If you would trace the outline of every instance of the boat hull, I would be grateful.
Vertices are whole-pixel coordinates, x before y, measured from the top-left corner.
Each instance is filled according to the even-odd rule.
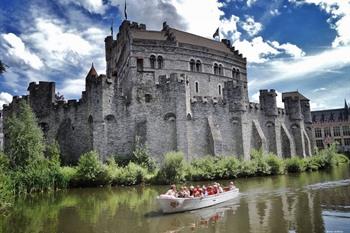
[[[169,196],[163,195],[156,198],[164,214],[165,213],[174,213],[181,212],[198,209],[207,207],[215,205],[232,199],[239,195],[239,189],[237,188],[232,190],[217,194],[204,197],[190,198],[177,198]]]

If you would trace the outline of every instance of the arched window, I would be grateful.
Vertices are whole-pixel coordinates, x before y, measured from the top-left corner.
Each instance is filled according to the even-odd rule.
[[[219,64],[218,73],[219,75],[223,75],[223,68],[222,64]]]
[[[198,60],[196,62],[196,70],[197,72],[201,72],[201,62],[202,61]]]
[[[195,82],[195,92],[198,93],[199,93],[199,86],[198,82]]]
[[[234,67],[232,70],[232,78],[236,78],[236,69]]]
[[[218,92],[221,97],[222,94],[222,88],[220,83],[218,86]]]
[[[216,74],[217,76],[218,72],[218,64],[216,63],[214,63],[214,74]]]
[[[192,59],[190,61],[190,71],[194,72],[195,70],[195,61],[196,60]]]
[[[153,69],[155,69],[155,65],[156,59],[155,55],[151,55],[150,58],[150,67]]]
[[[158,56],[157,61],[158,65],[158,69],[162,69],[163,67],[163,57],[162,56]]]
[[[236,71],[236,78],[240,78],[240,70],[238,68]]]

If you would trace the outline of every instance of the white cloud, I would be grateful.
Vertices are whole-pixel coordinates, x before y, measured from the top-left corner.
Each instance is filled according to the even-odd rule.
[[[247,0],[247,6],[250,7],[258,1],[256,0]]]
[[[37,70],[43,67],[44,65],[40,58],[35,54],[28,50],[25,45],[21,38],[16,35],[12,33],[7,33],[9,34],[1,34],[2,38],[7,42],[7,46],[6,44],[8,56],[12,56],[23,61],[26,64]]]
[[[276,91],[277,97],[276,95],[276,99],[277,107],[282,108],[284,108],[284,103],[282,101],[282,93],[278,91]],[[259,91],[257,92],[251,96],[251,101],[253,102],[257,102],[258,104],[259,100],[260,93]]]
[[[13,96],[10,94],[6,92],[1,92],[0,95],[0,110],[2,110],[4,104],[10,104],[8,103],[12,102],[12,100]]]
[[[272,11],[271,9],[269,13],[272,15],[270,16],[277,16],[281,14],[279,10],[277,9],[273,9]]]
[[[233,41],[235,41],[239,39],[241,35],[241,34],[238,30],[237,25],[240,19],[240,18],[234,15],[233,15],[228,19],[225,18],[221,20],[220,25],[220,32],[222,36],[226,38],[230,38]]]
[[[270,68],[275,71],[275,75],[272,75],[272,78],[261,82],[263,83],[270,83],[278,81],[287,80],[293,79],[294,80],[307,77],[307,76],[312,77],[318,74],[326,73],[332,69],[339,69],[350,65],[350,46],[345,46],[347,47],[336,48],[324,51],[318,54],[303,57],[298,60],[294,61],[274,61],[270,63]]]
[[[60,0],[58,1],[62,4],[74,4],[82,7],[92,13],[103,14],[107,8],[107,6],[103,4],[103,0]]]
[[[319,92],[326,91],[327,89],[328,88],[320,87],[322,88],[317,88],[311,91],[314,92],[312,93]]]
[[[64,95],[67,99],[78,96],[80,96],[81,92],[85,89],[85,79],[83,78],[79,78],[81,79],[68,79],[64,80],[63,87],[63,88],[59,90],[60,93]]]
[[[251,36],[255,36],[257,34],[261,31],[263,27],[261,23],[255,21],[253,16],[247,16],[246,19],[246,21],[241,22],[241,27]]]
[[[276,41],[272,41],[274,42],[271,42],[272,46],[277,49],[284,51],[285,53],[290,55],[295,58],[299,58],[304,56],[305,54],[305,52],[299,48],[299,47],[295,45],[290,43],[280,44]]]

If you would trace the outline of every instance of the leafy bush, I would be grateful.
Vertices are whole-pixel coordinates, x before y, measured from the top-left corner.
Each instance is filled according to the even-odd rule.
[[[119,168],[117,171],[116,184],[123,185],[133,185],[143,183],[147,172],[147,170],[146,169],[132,162],[130,162],[127,166],[123,168]]]
[[[140,142],[140,141],[139,137],[136,137],[135,149],[134,150],[132,156],[131,161],[143,167],[148,169],[148,171],[153,172],[156,168],[156,164],[154,160],[152,159],[146,146]]]
[[[60,167],[60,174],[62,175],[63,183],[64,184],[67,186],[76,186],[77,180],[77,169],[75,167],[63,166],[65,167]]]
[[[185,174],[185,167],[184,156],[182,152],[169,152],[164,155],[164,160],[157,175],[157,176],[156,180],[160,183],[162,183],[166,184],[179,182],[184,180]]]
[[[266,158],[266,162],[270,168],[270,174],[273,175],[283,174],[284,172],[285,167],[284,162],[282,159],[273,154],[269,154]]]
[[[295,157],[290,158],[285,161],[286,167],[286,169],[289,173],[293,173],[302,172],[305,170],[305,162],[302,158],[301,160],[300,158],[295,156]]]
[[[9,207],[13,201],[14,193],[12,192],[11,181],[9,176],[0,168],[0,213],[2,213],[6,210],[5,209]]]
[[[263,151],[261,147],[259,150],[255,150],[253,149],[251,153],[251,157],[252,163],[255,163],[256,165],[256,175],[270,175],[271,173],[271,169],[269,165],[266,160],[266,156]]]
[[[253,161],[245,160],[243,161],[241,161],[239,165],[239,172],[238,176],[241,177],[245,177],[254,176],[256,173],[258,168],[257,167],[257,163]]]
[[[81,156],[78,162],[77,171],[77,178],[79,183],[84,186],[87,186],[102,185],[107,183],[109,179],[108,178],[108,173],[106,168],[103,164],[99,159],[98,153],[94,151],[91,151],[86,153]]]

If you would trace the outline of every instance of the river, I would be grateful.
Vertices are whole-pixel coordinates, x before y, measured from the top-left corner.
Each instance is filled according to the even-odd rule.
[[[280,233],[289,232],[318,232],[341,233],[350,232],[350,173],[348,165],[326,171],[268,177],[246,178],[237,179],[236,184],[240,189],[241,195],[234,200],[212,207],[190,212],[168,215],[162,215],[154,198],[160,193],[166,190],[167,186],[150,186],[74,189],[48,194],[37,194],[33,196],[17,200],[11,211],[4,216],[0,216],[0,232],[9,233],[13,232],[24,233],[52,232],[65,233],[77,232],[82,233],[137,232],[146,233],[165,232],[169,233],[180,232],[224,232],[276,232]],[[222,181],[223,185],[229,181]]]

